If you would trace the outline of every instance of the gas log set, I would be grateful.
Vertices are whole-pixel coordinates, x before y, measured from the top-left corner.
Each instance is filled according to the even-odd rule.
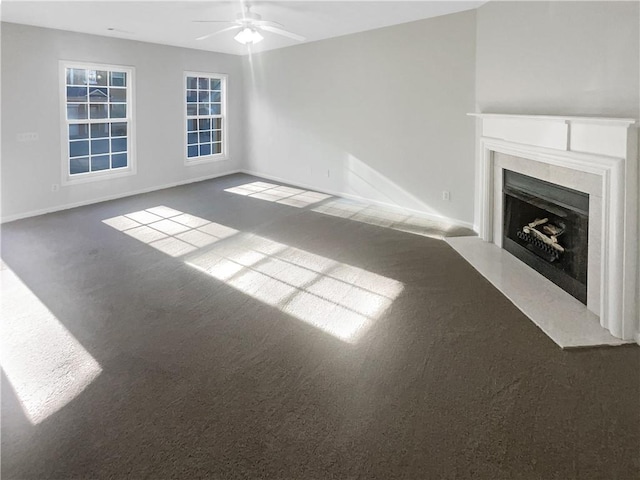
[[[566,226],[560,222],[556,222],[557,224],[550,223],[548,218],[538,218],[524,226],[517,233],[517,237],[527,243],[527,248],[541,256],[551,263],[558,260],[565,251],[565,248],[558,242],[558,238],[565,232]]]

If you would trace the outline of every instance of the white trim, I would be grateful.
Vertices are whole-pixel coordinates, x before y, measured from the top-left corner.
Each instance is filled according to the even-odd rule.
[[[61,187],[134,175],[137,174],[136,136],[135,120],[136,116],[135,107],[135,85],[136,75],[134,66],[118,65],[88,62],[83,62],[64,60],[59,60],[59,73],[60,131],[62,164],[61,173]],[[127,94],[127,118],[118,120],[126,121],[128,127],[127,136],[127,167],[114,170],[108,170],[71,175],[69,171],[70,160],[69,153],[68,123],[66,113],[67,109],[66,94],[66,68],[92,69],[102,68],[108,71],[125,71],[128,77],[126,88]],[[87,98],[87,114],[89,118],[89,103]],[[109,117],[105,123],[111,123]]]
[[[472,223],[415,209],[404,207],[343,192],[331,190],[303,183],[296,182],[280,177],[252,170],[244,169],[240,172],[250,175],[284,183],[298,187],[352,200],[364,202],[413,214],[417,214],[434,221],[446,222],[454,226],[462,227],[472,229],[477,232]]]
[[[529,159],[547,164],[576,170],[597,175],[603,177],[603,187],[607,188],[609,184],[606,180],[611,176],[617,178],[624,173],[624,159],[561,151],[538,147],[519,144],[492,138],[480,137],[480,170],[481,174],[477,187],[480,210],[479,234],[482,239],[488,242],[494,242],[498,240],[493,238],[493,179],[494,163],[493,152],[498,152]]]
[[[123,193],[115,194],[102,197],[95,199],[70,203],[61,205],[54,207],[36,210],[0,218],[0,223],[6,223],[22,219],[84,206],[146,193],[192,183],[195,183],[242,172],[241,170],[235,169],[219,173],[170,183]]]
[[[227,102],[228,74],[213,73],[189,71],[183,71],[182,99],[183,109],[183,143],[184,165],[189,166],[211,163],[229,159],[228,113]],[[186,126],[187,122],[186,96],[187,86],[187,78],[189,76],[213,78],[221,80],[221,103],[222,135],[222,151],[218,154],[213,154],[203,157],[197,156],[191,161],[187,155],[188,143],[188,135]]]
[[[632,118],[593,117],[565,116],[539,115],[504,114],[492,113],[469,113],[466,115],[483,119],[487,118],[514,119],[521,119],[545,121],[555,121],[563,123],[572,122],[596,124],[623,125],[621,126],[631,125],[637,122],[637,120]]]

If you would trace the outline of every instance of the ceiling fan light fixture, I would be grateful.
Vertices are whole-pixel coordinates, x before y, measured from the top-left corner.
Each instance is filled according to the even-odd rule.
[[[258,31],[250,27],[245,27],[233,38],[240,43],[245,45],[258,43],[264,38]]]

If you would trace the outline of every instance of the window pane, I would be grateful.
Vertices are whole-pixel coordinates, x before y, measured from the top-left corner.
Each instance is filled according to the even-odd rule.
[[[196,77],[187,77],[187,89],[197,89],[197,83],[198,85],[197,79]]]
[[[109,101],[114,102],[126,102],[127,98],[126,97],[126,89],[124,88],[110,88],[109,91]]]
[[[127,123],[121,122],[117,122],[119,123],[111,123],[111,136],[114,137],[123,136],[127,136]]]
[[[108,76],[106,71],[98,70],[88,70],[88,81],[89,85],[106,86],[107,84],[107,78]]]
[[[89,99],[91,103],[100,102],[106,102],[108,99],[107,88],[103,88],[89,87]]]
[[[204,156],[212,154],[211,153],[211,145],[209,144],[204,144],[200,145],[200,156]]]
[[[113,155],[112,156],[112,168],[119,168],[126,167],[127,165],[127,154],[125,153],[121,153]]]
[[[118,138],[120,139],[115,139],[111,140],[111,151],[114,152],[123,152],[127,150],[127,139],[125,138]]]
[[[91,171],[96,171],[109,169],[109,155],[103,155],[99,156],[91,156]]]
[[[69,143],[70,158],[71,157],[85,156],[89,154],[89,141],[73,141]]]
[[[67,119],[87,119],[87,104],[67,104]]]
[[[126,116],[126,104],[110,104],[110,117],[113,118],[125,118]]]
[[[89,157],[83,157],[81,158],[74,158],[70,160],[70,174],[84,173],[89,171]]]
[[[220,78],[201,77],[186,77],[186,104],[187,117],[201,117],[199,118],[187,118],[187,158],[210,156],[213,153],[222,153],[222,118],[210,118],[214,115],[222,116],[222,82]]]
[[[127,86],[130,81],[125,71],[111,71],[98,68],[92,69],[81,69],[67,68],[65,89],[68,126],[69,175],[82,174],[113,169],[121,169],[129,166],[128,150],[131,132],[129,131],[127,118],[128,108],[128,99]],[[197,78],[195,78],[195,91],[197,100]],[[110,118],[121,119],[113,121],[103,121]],[[197,121],[192,125],[197,128]],[[79,121],[83,123],[70,123]]]
[[[66,81],[67,85],[87,85],[87,73],[85,69],[71,69],[67,68],[66,71]]]
[[[108,137],[109,135],[109,125],[105,123],[101,123],[97,124],[91,124],[91,137],[94,138]]]
[[[113,86],[126,86],[126,73],[124,72],[110,72],[110,85]]]
[[[67,102],[87,102],[87,93],[88,91],[86,87],[67,87]]]
[[[71,140],[88,138],[88,126],[85,124],[73,124],[69,126],[69,139]]]
[[[106,140],[93,140],[91,143],[91,155],[107,153],[109,152],[109,140],[105,139]]]
[[[97,119],[106,118],[107,116],[107,105],[105,104],[90,104],[90,118],[93,119]]]

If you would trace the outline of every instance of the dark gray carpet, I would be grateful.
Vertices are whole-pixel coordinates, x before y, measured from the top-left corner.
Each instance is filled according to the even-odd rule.
[[[637,479],[640,468],[640,350],[636,346],[562,351],[443,241],[225,192],[227,188],[258,179],[236,175],[10,223],[2,226],[2,257],[6,263],[99,364],[103,370],[78,396],[34,426],[28,421],[7,371],[2,376],[2,478],[114,478],[424,479],[445,478],[504,479]],[[347,343],[232,286],[107,225],[102,220],[161,205],[403,283],[404,290],[356,343]]]

